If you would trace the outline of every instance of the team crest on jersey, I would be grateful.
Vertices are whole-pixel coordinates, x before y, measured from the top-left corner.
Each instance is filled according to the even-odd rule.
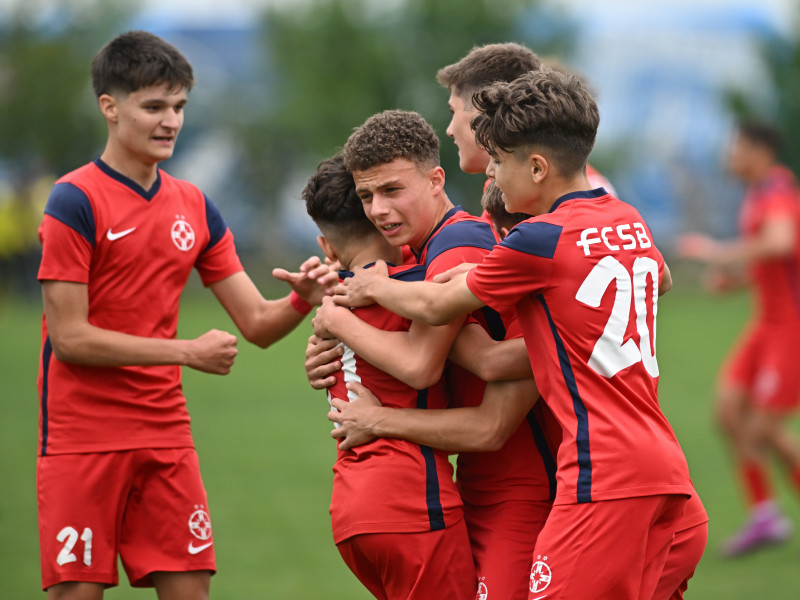
[[[552,574],[550,569],[546,562],[548,557],[539,555],[536,562],[532,566],[531,571],[529,588],[532,593],[542,592],[549,586],[552,578]]]
[[[194,246],[195,240],[195,234],[192,227],[186,220],[185,215],[176,215],[176,219],[171,228],[171,236],[173,242],[180,251],[188,251]]]
[[[188,523],[190,531],[195,537],[201,540],[207,540],[211,538],[212,532],[210,517],[203,505],[196,505],[195,508],[190,517]]]
[[[488,600],[488,589],[485,583],[482,578],[480,578],[477,591],[476,598],[475,600]]]

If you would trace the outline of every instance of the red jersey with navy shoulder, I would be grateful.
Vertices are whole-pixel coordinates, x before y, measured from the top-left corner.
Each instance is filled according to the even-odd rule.
[[[548,501],[554,498],[556,485],[554,457],[560,437],[560,431],[554,419],[549,418],[547,407],[535,407],[502,448],[494,452],[471,452],[458,454],[456,478],[458,488],[465,502],[474,505],[487,505],[509,500]],[[423,245],[417,255],[419,262],[426,265],[426,280],[463,263],[480,263],[499,241],[492,227],[482,219],[468,214],[459,207],[455,207],[448,212]],[[446,376],[453,406],[478,406],[482,402],[486,383],[477,376],[455,364],[449,363],[446,372]],[[506,310],[501,314],[487,306],[471,314],[495,340],[506,339],[513,328],[514,315],[512,310]]]
[[[523,221],[467,277],[467,285],[480,300],[497,308],[514,306],[522,328],[536,381],[543,397],[561,426],[563,436],[557,458],[557,505],[661,494],[693,494],[685,458],[671,427],[659,407],[657,391],[659,375],[655,349],[657,298],[665,264],[640,213],[601,189],[570,193],[558,199],[549,213]]]
[[[355,535],[371,533],[406,533],[441,530],[463,519],[461,499],[453,481],[453,469],[446,453],[426,446],[396,438],[378,438],[371,442],[346,451],[339,450],[333,470],[334,476],[330,510],[335,544]],[[328,398],[352,399],[345,385],[349,381],[358,381],[380,398],[382,405],[397,408],[443,409],[447,407],[449,399],[443,381],[423,390],[416,390],[369,363],[345,345],[341,370],[335,373],[336,383],[328,389]],[[407,331],[412,323],[376,304],[352,310],[357,316],[374,327],[386,331]],[[398,280],[419,281],[425,279],[424,267],[390,267],[390,276]]]
[[[216,208],[197,187],[159,170],[157,180],[148,192],[98,159],[58,179],[50,195],[39,231],[43,250],[38,279],[81,283],[88,285],[89,322],[97,327],[145,337],[171,339],[176,337],[180,295],[194,267],[206,286],[242,270],[231,233]],[[142,448],[193,447],[189,416],[181,386],[181,369],[179,365],[157,366],[96,367],[60,362],[53,353],[44,316],[42,322],[42,351],[38,381],[40,396],[40,455],[113,451]]]
[[[785,258],[761,259],[752,264],[750,271],[756,294],[756,317],[764,322],[779,324],[800,324],[800,235],[798,235],[793,254]],[[795,176],[785,167],[776,165],[770,171],[766,178],[758,184],[751,186],[747,191],[740,215],[740,227],[745,238],[752,238],[758,235],[765,222],[774,218],[784,218],[793,220],[796,228],[800,232],[800,193]]]

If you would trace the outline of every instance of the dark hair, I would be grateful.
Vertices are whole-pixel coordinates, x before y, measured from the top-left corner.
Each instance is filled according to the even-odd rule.
[[[487,213],[498,227],[503,227],[510,229],[517,224],[531,217],[531,215],[524,213],[510,213],[506,210],[504,202],[502,198],[502,191],[497,186],[494,181],[490,181],[484,190],[481,200],[482,207]]]
[[[761,120],[751,119],[747,119],[739,122],[738,129],[740,136],[755,144],[763,147],[769,150],[776,156],[780,153],[783,141],[782,136],[778,129],[770,123]]]
[[[350,171],[360,171],[388,163],[399,158],[407,159],[419,167],[430,168],[440,165],[439,140],[434,130],[418,113],[398,110],[387,110],[370,117],[350,135],[343,149],[345,164]]]
[[[306,210],[325,235],[333,234],[337,240],[343,240],[347,237],[362,237],[366,234],[380,234],[365,214],[362,203],[355,190],[355,184],[352,175],[345,166],[343,156],[337,155],[320,163],[314,175],[310,177],[301,195],[306,205]]]
[[[465,56],[456,63],[441,68],[436,75],[437,81],[443,86],[465,100],[470,99],[474,93],[492,83],[499,81],[510,82],[526,72],[540,69],[542,65],[538,56],[530,49],[517,43],[510,42],[476,46]]]
[[[495,158],[499,150],[510,154],[517,149],[532,146],[542,146],[551,152],[551,158],[563,174],[569,175],[584,169],[589,155],[593,147],[599,122],[599,113],[595,101],[578,77],[546,69],[524,74],[511,83],[498,82],[484,89],[474,96],[475,105],[479,112],[471,122],[477,143]]]
[[[91,69],[93,86],[96,96],[118,92],[128,94],[146,87],[167,83],[172,88],[185,88],[190,91],[194,83],[192,67],[185,57],[173,46],[158,36],[144,31],[132,31],[122,34],[113,39],[104,46],[93,59]]]

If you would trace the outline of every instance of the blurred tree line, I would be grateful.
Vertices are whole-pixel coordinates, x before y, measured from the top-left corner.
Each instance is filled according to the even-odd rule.
[[[261,189],[268,189],[300,164],[307,174],[318,162],[339,150],[353,129],[373,114],[392,107],[419,112],[432,124],[441,138],[443,166],[447,172],[449,193],[455,201],[478,207],[480,184],[459,172],[457,151],[445,133],[450,114],[447,108],[448,93],[437,84],[435,74],[442,67],[458,60],[475,45],[501,41],[517,41],[528,44],[538,53],[563,55],[571,50],[571,24],[536,0],[472,0],[406,0],[398,2],[376,2],[372,0],[315,0],[295,6],[277,5],[264,13],[261,23],[263,41],[276,92],[271,103],[258,114],[246,113],[240,124],[248,155],[246,179]],[[540,20],[550,25],[540,29],[533,40],[523,31],[522,24]]]
[[[448,121],[447,94],[434,79],[438,69],[459,59],[475,44],[513,40],[526,44],[543,56],[555,56],[569,65],[577,26],[545,0],[394,0],[306,0],[300,3],[267,3],[256,22],[258,66],[252,76],[262,85],[239,90],[234,79],[190,107],[182,140],[176,152],[176,158],[192,144],[197,130],[224,130],[234,142],[237,156],[227,191],[235,190],[259,217],[246,224],[260,231],[259,250],[284,247],[290,239],[276,215],[284,198],[298,198],[302,184],[319,161],[338,151],[354,128],[372,114],[392,107],[418,111],[435,127],[442,141],[442,159],[452,200],[473,210],[478,207],[480,183],[459,171],[456,148],[444,134]],[[14,252],[11,232],[26,229],[25,245],[36,247],[34,225],[40,218],[43,199],[34,186],[85,163],[101,151],[106,129],[98,114],[89,79],[89,61],[106,40],[132,26],[141,10],[136,0],[83,0],[65,3],[54,0],[19,0],[17,10],[0,16],[0,274],[5,282],[4,257]],[[788,163],[800,172],[800,48],[796,38],[764,42],[765,56],[776,90],[774,105],[757,108],[782,126],[786,134]],[[730,99],[734,111],[754,111],[747,96]],[[18,215],[20,203],[31,208],[35,217],[24,222]],[[236,235],[247,249],[248,234]]]
[[[760,45],[762,57],[775,92],[767,102],[756,102],[750,97],[742,93],[733,93],[729,95],[729,104],[734,114],[741,118],[756,118],[772,123],[783,133],[783,146],[782,159],[800,178],[800,9],[795,8],[795,32],[790,38],[770,37],[763,39]]]
[[[528,44],[541,54],[567,54],[573,26],[539,0],[473,0],[401,0],[389,3],[372,0],[310,0],[300,3],[272,3],[263,9],[257,23],[261,69],[255,76],[262,79],[263,98],[234,88],[214,94],[216,107],[204,110],[193,102],[176,155],[185,151],[197,128],[224,128],[236,142],[240,158],[229,177],[259,214],[273,215],[282,196],[300,197],[297,182],[306,179],[319,161],[340,150],[353,128],[375,113],[392,107],[418,111],[433,124],[442,139],[442,155],[452,199],[474,209],[479,204],[479,182],[460,173],[456,149],[444,134],[448,120],[447,93],[435,81],[436,70],[462,57],[474,44],[514,40]],[[67,3],[31,0],[0,21],[0,179],[25,187],[33,184],[42,173],[54,177],[85,163],[101,151],[106,129],[98,114],[89,79],[89,63],[96,52],[110,37],[130,28],[140,8],[134,0],[111,3],[100,0]],[[275,248],[284,245],[279,224],[266,215],[257,224],[271,229],[259,237],[273,240]],[[34,208],[41,214],[41,201]],[[247,247],[247,234],[240,237]]]

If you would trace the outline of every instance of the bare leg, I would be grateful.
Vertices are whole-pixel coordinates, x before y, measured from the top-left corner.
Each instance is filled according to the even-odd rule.
[[[732,384],[722,383],[717,391],[714,408],[714,414],[716,422],[731,445],[737,460],[741,459],[744,448],[742,439],[744,423],[748,412],[746,391],[742,388]]]
[[[193,571],[189,572],[156,572],[151,575],[159,600],[208,600],[209,596],[211,572],[206,571]]]
[[[103,597],[104,585],[99,583],[77,582],[63,582],[47,588],[47,600],[101,600]]]

